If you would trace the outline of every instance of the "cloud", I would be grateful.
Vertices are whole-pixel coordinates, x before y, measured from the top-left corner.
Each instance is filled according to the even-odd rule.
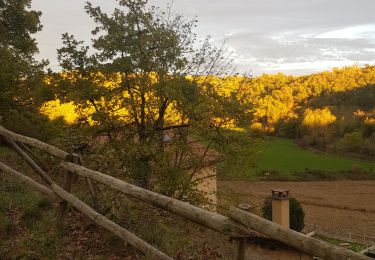
[[[200,21],[198,33],[210,33],[214,38],[218,39],[227,33],[231,35],[228,45],[239,54],[235,62],[244,70],[252,69],[255,74],[272,71],[282,71],[288,73],[307,73],[322,70],[355,64],[374,64],[375,58],[374,47],[375,29],[375,21],[372,10],[375,9],[375,2],[371,0],[359,0],[355,2],[350,0],[314,0],[310,1],[290,0],[256,0],[252,1],[238,0],[227,1],[221,0],[208,0],[203,2],[198,0],[182,1],[175,1],[176,9],[187,10],[186,13],[192,13],[197,14]],[[166,1],[160,0],[153,0],[160,3]]]
[[[375,19],[373,13],[375,6],[375,0],[313,0],[309,1],[293,0],[203,0],[174,0],[173,9],[191,19],[197,14],[199,20],[197,32],[199,38],[203,38],[209,34],[218,42],[230,34],[231,36],[227,44],[235,54],[235,62],[241,69],[246,71],[250,69],[256,74],[267,72],[304,73],[315,72],[321,65],[321,70],[353,64],[375,63]],[[94,26],[92,20],[83,10],[85,0],[32,0],[33,7],[43,12],[42,21],[44,29],[37,37],[41,52],[39,57],[50,59],[53,69],[58,70],[56,58],[56,50],[61,44],[61,34],[65,32],[73,33],[78,38],[90,43],[90,32]],[[92,4],[102,6],[105,11],[111,11],[117,5],[115,0],[94,0]],[[150,0],[150,4],[165,7],[171,0]]]
[[[315,36],[315,38],[322,39],[352,39],[350,40],[359,39],[370,39],[374,41],[375,43],[375,23],[371,24],[356,26],[349,27],[337,30],[329,31]]]
[[[233,34],[229,42],[234,49],[239,53],[246,53],[248,61],[243,58],[237,62],[244,68],[252,64],[255,68],[255,73],[270,72],[279,72],[303,74],[320,70],[330,69],[334,67],[339,67],[353,65],[375,64],[375,24],[368,24],[333,30],[324,31],[320,30],[307,32],[303,30],[287,31],[266,34],[262,33],[242,32]]]

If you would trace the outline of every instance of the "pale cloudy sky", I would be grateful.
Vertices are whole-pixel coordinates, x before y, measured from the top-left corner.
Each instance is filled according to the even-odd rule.
[[[226,35],[230,35],[227,45],[236,54],[236,62],[241,70],[250,71],[254,74],[283,72],[289,74],[305,74],[323,70],[355,64],[359,65],[370,64],[375,65],[375,0],[174,0],[174,10],[192,18],[196,15],[199,20],[197,32],[200,37],[210,35],[219,43]],[[33,0],[32,8],[43,11],[41,21],[45,28],[37,35],[40,51],[39,57],[49,59],[53,70],[59,70],[56,49],[61,46],[61,33],[68,32],[75,35],[77,39],[90,41],[90,32],[95,25],[84,11],[84,0]],[[105,11],[111,11],[117,4],[115,0],[92,0],[93,5],[100,5]],[[150,3],[163,7],[171,1],[168,0],[150,0]]]

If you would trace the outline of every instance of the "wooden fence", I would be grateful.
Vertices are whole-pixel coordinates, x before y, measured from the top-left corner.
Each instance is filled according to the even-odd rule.
[[[18,178],[38,191],[59,203],[57,225],[60,226],[65,215],[68,203],[94,222],[112,232],[143,253],[153,259],[173,259],[127,230],[97,212],[92,208],[80,200],[70,192],[72,187],[74,174],[84,177],[87,181],[89,190],[94,204],[97,203],[95,192],[92,181],[98,182],[127,195],[168,211],[206,227],[234,238],[238,241],[238,246],[235,259],[244,259],[243,237],[254,237],[254,231],[279,241],[305,253],[325,259],[370,259],[365,256],[338,246],[331,245],[322,241],[285,228],[279,225],[236,208],[230,208],[229,217],[214,213],[181,201],[141,188],[97,171],[86,168],[81,165],[82,160],[78,155],[68,153],[58,148],[35,139],[14,133],[0,126],[0,135],[7,140],[14,149],[31,167],[42,180],[44,185],[0,162],[0,171]],[[27,146],[39,149],[61,160],[59,166],[66,171],[64,187],[57,185],[48,174],[41,169],[34,161]]]

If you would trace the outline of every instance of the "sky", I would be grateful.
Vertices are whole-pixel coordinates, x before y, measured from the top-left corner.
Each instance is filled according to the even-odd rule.
[[[188,18],[198,17],[197,35],[202,38],[210,34],[215,44],[220,44],[225,38],[229,37],[226,43],[228,49],[234,53],[235,62],[240,72],[249,72],[254,75],[281,72],[290,75],[299,75],[308,74],[343,66],[357,65],[361,66],[366,64],[375,65],[375,0],[229,0],[173,0],[173,9]],[[31,8],[42,11],[41,21],[43,25],[43,31],[36,35],[40,51],[38,58],[49,59],[50,67],[55,71],[59,70],[56,49],[62,46],[61,33],[68,32],[78,39],[90,43],[91,36],[90,32],[94,28],[94,24],[90,17],[83,11],[85,0],[33,0]],[[106,12],[111,12],[117,5],[116,0],[92,0],[93,5],[100,5]],[[164,7],[172,1],[166,0],[149,0],[150,4]]]

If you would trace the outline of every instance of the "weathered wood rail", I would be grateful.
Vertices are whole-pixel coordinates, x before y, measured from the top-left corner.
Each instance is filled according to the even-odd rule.
[[[158,207],[190,220],[201,225],[230,236],[245,236],[249,234],[249,230],[245,227],[237,223],[222,215],[211,212],[182,201],[156,193],[128,183],[97,171],[91,170],[81,166],[66,162],[61,162],[60,164],[62,168],[75,173],[81,176],[86,177],[108,186],[127,195]]]
[[[277,237],[277,240],[291,246],[297,248],[310,255],[318,256],[324,259],[340,260],[349,258],[354,259],[359,259],[360,256],[352,251],[344,250],[340,247],[333,247],[325,242],[284,227],[275,223],[244,211],[237,208],[231,207],[229,213],[230,217],[249,228],[272,238]],[[365,255],[362,259],[368,259]]]
[[[90,180],[103,184],[134,198],[158,207],[199,224],[208,228],[232,237],[242,237],[253,236],[255,231],[293,247],[302,252],[325,259],[371,259],[365,256],[341,247],[335,246],[291,230],[259,217],[236,208],[230,208],[229,217],[214,213],[181,201],[139,187],[100,172],[89,169],[79,165],[79,160],[71,160],[78,157],[78,155],[68,153],[58,148],[35,139],[14,133],[0,126],[0,135],[7,139],[20,156],[25,160],[47,185],[45,186],[0,162],[0,170],[19,179],[50,198],[60,203],[67,203],[88,217],[94,222],[112,232],[137,249],[154,259],[172,259],[135,235],[102,215],[70,193],[72,174],[76,174]],[[57,185],[22,149],[17,143],[25,144],[43,151],[61,160],[59,166],[67,171],[67,177],[63,188]],[[237,259],[243,259],[243,254],[236,254]],[[61,222],[64,212],[63,210],[59,217]],[[90,190],[92,190],[92,183],[88,182]]]

